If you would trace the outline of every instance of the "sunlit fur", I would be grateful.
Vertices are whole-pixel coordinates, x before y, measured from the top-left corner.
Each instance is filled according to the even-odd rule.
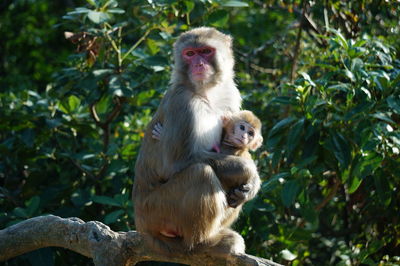
[[[231,46],[232,41],[230,37],[212,28],[198,28],[182,34],[174,45],[175,64],[170,86],[147,129],[135,166],[135,177],[133,191],[133,197],[135,208],[135,221],[136,229],[143,234],[150,245],[159,251],[172,255],[177,252],[188,251],[205,251],[221,255],[244,252],[244,239],[228,227],[236,218],[236,210],[228,206],[226,194],[220,179],[215,173],[227,169],[233,176],[241,175],[259,179],[256,167],[253,161],[236,156],[227,155],[210,152],[213,145],[220,142],[222,127],[221,115],[240,111],[241,98],[233,80],[233,58]],[[213,78],[204,83],[194,83],[188,76],[188,69],[181,57],[182,51],[189,45],[206,45],[216,48],[215,59],[212,63],[215,71]],[[163,123],[163,135],[160,141],[152,139],[152,130],[157,122]],[[175,232],[179,237],[174,238],[163,236],[160,232]]]

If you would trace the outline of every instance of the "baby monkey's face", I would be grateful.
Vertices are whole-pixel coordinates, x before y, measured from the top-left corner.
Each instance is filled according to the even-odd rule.
[[[247,122],[245,121],[239,121],[234,124],[233,130],[231,133],[230,137],[230,141],[236,145],[238,147],[243,148],[247,147],[251,144],[254,139],[255,135],[255,130],[253,126]]]

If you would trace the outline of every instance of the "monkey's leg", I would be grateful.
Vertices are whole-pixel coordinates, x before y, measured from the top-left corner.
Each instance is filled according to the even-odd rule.
[[[245,245],[243,237],[239,234],[231,229],[227,228],[222,228],[218,233],[218,234],[209,239],[206,243],[202,243],[202,244],[198,246],[197,250],[201,252],[206,252],[214,255],[221,256],[225,256],[232,253],[234,254],[245,253]]]
[[[184,220],[188,223],[182,228],[190,230],[183,230],[183,239],[188,247],[193,247],[195,251],[202,250],[215,254],[223,256],[230,253],[244,253],[245,246],[243,238],[236,232],[228,228],[238,216],[241,208],[228,208],[226,195],[217,176],[216,176],[212,167],[206,164],[195,164],[188,168],[177,177],[181,182],[186,182],[187,192],[183,198],[181,207],[182,213],[179,214],[187,218]]]
[[[145,232],[164,243],[169,251],[178,250],[189,250],[213,236],[218,234],[227,206],[227,202],[225,193],[218,178],[215,174],[211,166],[201,163],[196,163],[186,168],[172,177],[165,183],[151,190],[139,194],[140,196],[135,202],[138,229]],[[161,234],[166,231],[174,232],[179,238],[167,238]]]
[[[239,215],[242,208],[242,206],[241,205],[234,208],[228,207],[226,210],[224,218],[222,222],[222,228],[229,228],[237,219]]]
[[[182,226],[182,233],[184,242],[190,247],[194,247],[198,244],[207,240],[212,236],[217,235],[220,230],[221,224],[225,216],[225,212],[227,205],[226,195],[218,178],[211,167],[207,164],[197,163],[187,168],[176,177],[182,185],[179,210],[180,222]]]

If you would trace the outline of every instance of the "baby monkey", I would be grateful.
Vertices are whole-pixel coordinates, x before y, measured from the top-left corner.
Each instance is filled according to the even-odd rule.
[[[254,151],[260,147],[262,143],[263,139],[261,133],[261,122],[251,111],[245,110],[229,116],[225,116],[222,118],[223,122],[223,127],[222,140],[220,146],[220,151],[218,150],[218,146],[214,146],[214,151],[223,153],[223,154],[240,156],[246,158],[251,159],[251,154],[250,156],[249,150]]]
[[[252,159],[249,150],[254,151],[260,147],[263,141],[263,138],[261,134],[261,122],[251,111],[245,110],[231,115],[222,117],[223,125],[223,129],[221,143],[215,144],[212,150],[218,153],[229,155],[239,156],[248,159]],[[250,184],[248,183],[247,176],[239,176],[235,177],[232,173],[233,169],[222,169],[219,167],[213,167],[214,162],[210,162],[221,182],[227,194],[227,198],[229,206],[235,208],[241,204],[250,195],[247,195],[250,190]],[[160,122],[154,126],[152,133],[152,138],[159,140],[162,138],[162,132],[163,128]]]

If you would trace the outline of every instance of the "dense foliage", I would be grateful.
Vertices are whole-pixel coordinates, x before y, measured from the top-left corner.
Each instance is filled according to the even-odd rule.
[[[235,227],[245,238],[248,253],[269,258],[284,264],[335,265],[396,265],[400,259],[400,193],[400,116],[399,5],[393,1],[373,0],[351,1],[338,0],[320,1],[240,1],[210,0],[194,1],[172,0],[155,1],[97,0],[78,1],[21,0],[1,2],[0,32],[2,36],[0,75],[0,229],[31,217],[50,213],[64,217],[76,216],[86,220],[96,220],[106,223],[114,230],[134,230],[131,190],[134,177],[134,163],[144,130],[168,85],[171,68],[171,44],[180,32],[201,25],[213,26],[234,36],[237,78],[244,100],[244,107],[255,112],[263,122],[264,145],[254,154],[263,180],[262,189],[256,199],[248,203]],[[90,262],[81,256],[62,250],[47,248],[8,261],[4,265],[86,265]]]

